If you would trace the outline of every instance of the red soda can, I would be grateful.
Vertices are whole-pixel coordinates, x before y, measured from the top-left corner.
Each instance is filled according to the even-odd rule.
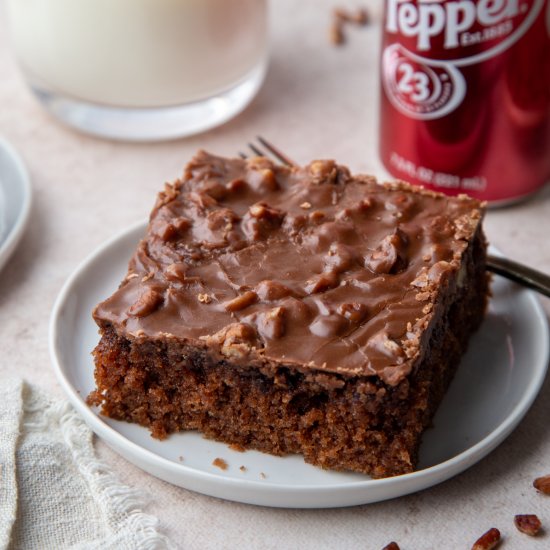
[[[392,175],[428,188],[454,195],[464,193],[495,204],[511,202],[534,192],[550,180],[550,0],[386,0],[382,47],[381,74],[380,152],[383,163]]]

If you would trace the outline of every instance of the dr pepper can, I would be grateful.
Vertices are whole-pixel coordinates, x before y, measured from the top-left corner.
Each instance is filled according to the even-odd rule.
[[[381,57],[381,79],[380,148],[382,161],[391,174],[403,180],[449,194],[465,193],[494,204],[513,202],[537,190],[550,180],[550,0],[386,0]]]

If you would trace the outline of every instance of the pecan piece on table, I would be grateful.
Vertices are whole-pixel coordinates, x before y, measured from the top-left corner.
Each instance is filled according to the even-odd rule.
[[[516,515],[514,518],[514,523],[517,529],[521,532],[531,536],[536,536],[539,532],[542,525],[540,519],[536,515],[532,514],[525,514],[523,515]]]
[[[550,475],[546,475],[546,476],[539,477],[534,480],[533,485],[538,491],[543,493],[547,495],[550,495]]]
[[[501,540],[501,536],[499,530],[495,528],[491,528],[478,539],[473,545],[471,550],[491,550],[497,547]]]
[[[332,14],[333,18],[330,30],[330,40],[332,44],[338,46],[344,44],[346,41],[344,30],[345,25],[350,24],[360,26],[366,26],[370,20],[368,11],[364,8],[359,8],[353,12],[343,8],[335,8]]]

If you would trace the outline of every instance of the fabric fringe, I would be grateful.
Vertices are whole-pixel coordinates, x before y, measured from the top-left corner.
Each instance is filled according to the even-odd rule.
[[[140,490],[132,488],[120,483],[113,472],[95,456],[92,439],[93,433],[67,401],[54,402],[37,389],[26,386],[25,412],[30,413],[24,427],[29,430],[43,430],[53,425],[58,425],[64,440],[71,452],[75,464],[88,485],[98,504],[111,531],[116,534],[123,527],[134,534],[131,542],[133,550],[171,550],[175,548],[169,539],[157,531],[159,522],[157,518],[142,511],[145,504],[145,496]],[[94,546],[87,545],[83,547],[91,550]]]

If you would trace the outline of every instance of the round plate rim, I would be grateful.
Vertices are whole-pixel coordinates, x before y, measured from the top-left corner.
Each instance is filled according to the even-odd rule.
[[[88,407],[66,376],[57,349],[58,323],[60,314],[73,286],[91,264],[111,248],[134,233],[144,233],[147,222],[139,221],[118,233],[99,246],[80,263],[64,284],[55,302],[50,319],[49,336],[49,348],[51,361],[58,380],[71,402],[94,432],[102,438],[120,454],[132,462],[137,459],[140,464],[146,463],[157,472],[152,474],[176,485],[221,498],[252,504],[294,508],[322,508],[348,506],[380,501],[419,491],[444,481],[462,472],[486,456],[508,436],[526,414],[538,394],[546,376],[550,354],[550,343],[547,320],[542,307],[532,291],[524,290],[537,322],[543,329],[544,338],[541,344],[540,363],[535,375],[531,378],[522,397],[504,420],[490,433],[471,447],[449,459],[430,467],[407,474],[387,478],[345,482],[328,486],[272,483],[247,479],[236,479],[224,477],[215,473],[200,471],[183,464],[176,463],[153,452],[130,440],[106,423]],[[348,497],[327,503],[310,503],[290,502],[292,498],[305,491],[315,496],[339,494],[343,491],[353,491]],[[239,498],[230,499],[216,490],[216,486],[245,488],[253,493]],[[206,486],[200,489],[173,480],[159,473],[158,469],[180,476],[184,474],[192,481],[206,482]],[[370,500],[363,490],[388,487],[387,495]],[[289,496],[287,504],[279,502],[276,497],[281,493]],[[405,490],[398,490],[400,485]]]
[[[8,228],[6,236],[0,242],[0,270],[14,251],[22,236],[25,228],[29,220],[32,203],[32,188],[29,173],[20,155],[10,143],[4,138],[0,136],[0,154],[4,154],[6,158],[11,164],[17,177],[17,181],[22,190],[23,199],[19,206],[19,210],[14,223]]]

